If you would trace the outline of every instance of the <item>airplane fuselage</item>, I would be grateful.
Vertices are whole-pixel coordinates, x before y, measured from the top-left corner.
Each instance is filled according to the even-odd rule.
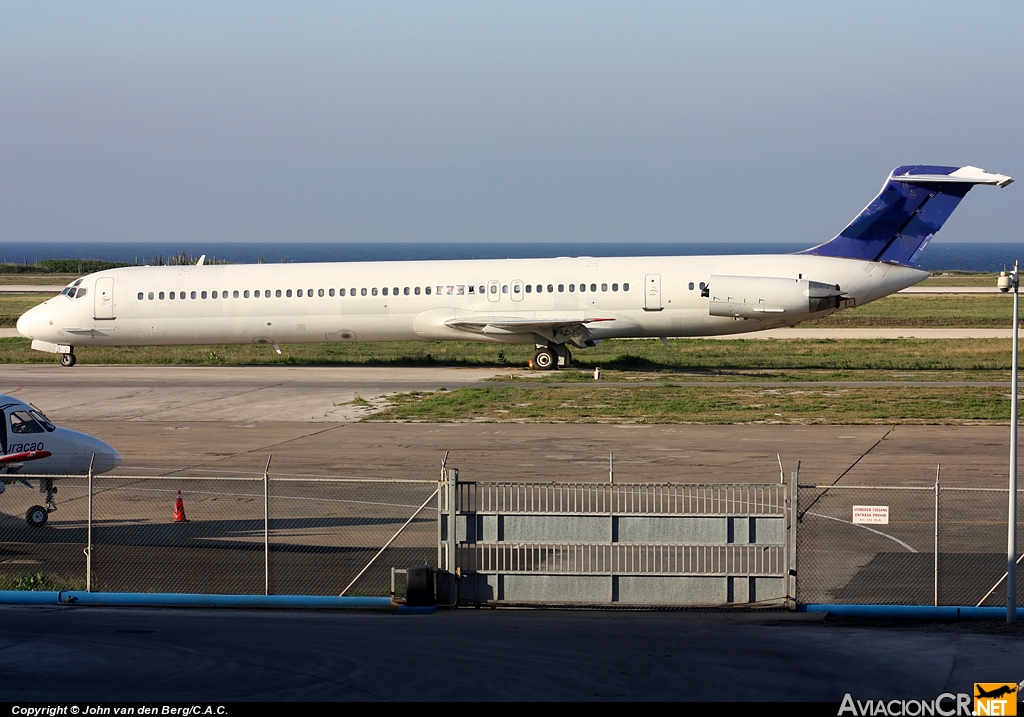
[[[898,264],[811,255],[749,255],[745,256],[580,258],[136,267],[121,268],[88,275],[60,295],[27,312],[18,323],[19,330],[43,350],[58,350],[47,346],[87,346],[441,340],[470,340],[510,343],[575,343],[621,337],[695,337],[743,333],[792,324],[846,307],[861,305],[922,281],[928,273]],[[716,281],[757,278],[792,282],[795,293],[808,282],[834,287],[835,301],[828,305],[794,306],[755,294],[739,298],[768,308],[722,316],[711,306],[738,299],[716,295]]]

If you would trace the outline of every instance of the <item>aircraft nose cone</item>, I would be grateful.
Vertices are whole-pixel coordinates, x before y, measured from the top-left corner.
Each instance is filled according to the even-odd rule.
[[[33,333],[33,324],[36,323],[36,319],[38,316],[38,312],[33,308],[21,315],[17,321],[16,328],[21,335],[27,338],[34,338]]]
[[[120,466],[122,462],[122,456],[117,450],[106,444],[100,442],[102,446],[98,446],[95,451],[95,457],[93,465],[93,469],[95,473],[102,473],[110,471]]]

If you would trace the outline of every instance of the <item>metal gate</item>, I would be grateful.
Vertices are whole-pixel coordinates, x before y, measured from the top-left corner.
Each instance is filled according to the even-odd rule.
[[[439,528],[439,564],[457,577],[457,601],[465,603],[520,603],[708,606],[723,605],[784,606],[793,594],[790,569],[795,543],[791,538],[790,486],[779,484],[707,485],[684,484],[504,483],[460,483],[452,470],[444,487]],[[455,530],[448,531],[453,513]],[[440,598],[454,603],[452,594]]]

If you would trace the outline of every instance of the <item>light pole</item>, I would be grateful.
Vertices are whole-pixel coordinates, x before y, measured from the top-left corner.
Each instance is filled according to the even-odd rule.
[[[1007,623],[1013,624],[1016,620],[1017,594],[1016,564],[1017,490],[1017,453],[1018,395],[1018,333],[1019,263],[1015,261],[1013,272],[1009,275],[1004,271],[1000,273],[997,285],[1001,292],[1007,292],[1012,288],[1014,293],[1013,306],[1013,338],[1012,342],[1010,452],[1008,511],[1007,556]]]

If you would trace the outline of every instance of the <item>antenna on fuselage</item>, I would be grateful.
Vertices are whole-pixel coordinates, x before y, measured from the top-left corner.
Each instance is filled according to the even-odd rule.
[[[200,256],[196,263],[196,266],[203,266],[205,262],[206,255],[205,254]]]

